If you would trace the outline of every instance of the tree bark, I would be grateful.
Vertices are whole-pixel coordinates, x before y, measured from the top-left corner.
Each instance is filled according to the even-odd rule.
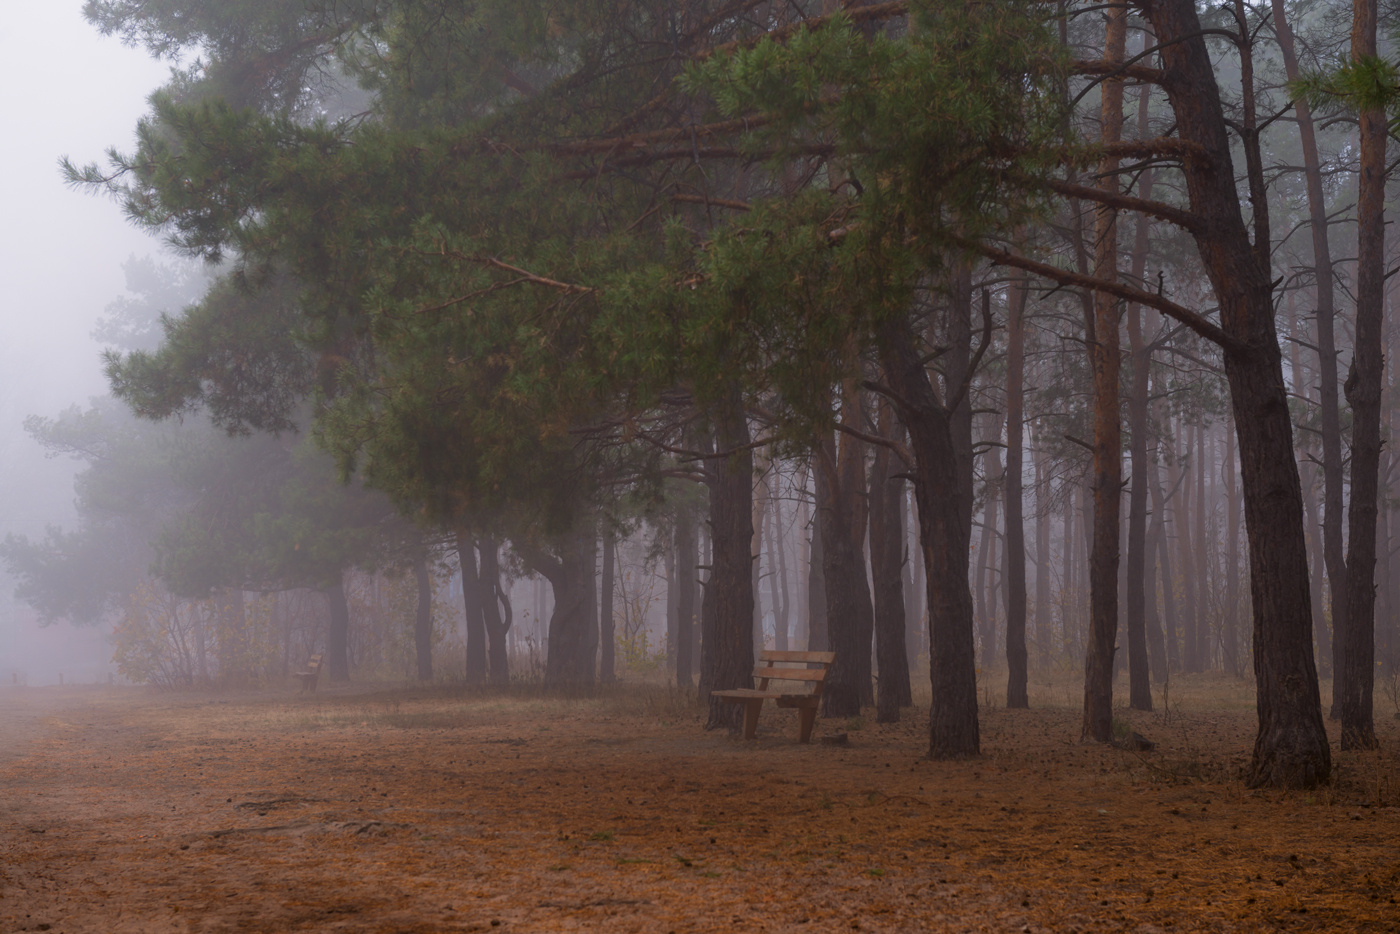
[[[1314,256],[1319,396],[1323,462],[1323,558],[1329,584],[1333,634],[1345,629],[1347,606],[1346,589],[1347,572],[1343,536],[1344,469],[1342,453],[1337,353],[1335,343],[1335,303],[1333,269],[1328,233],[1329,223],[1322,168],[1311,111],[1301,97],[1294,101],[1308,197],[1309,226]],[[1288,80],[1296,80],[1300,74],[1294,39],[1286,14],[1284,0],[1272,0],[1275,30]],[[1339,694],[1343,665],[1341,640],[1332,639],[1332,668],[1334,673],[1332,702],[1333,716],[1339,715]]]
[[[601,604],[599,616],[600,626],[600,647],[599,680],[604,683],[610,683],[616,680],[615,662],[616,652],[615,613],[614,602],[616,582],[615,573],[617,540],[615,533],[609,528],[602,538]]]
[[[904,599],[903,561],[903,481],[891,475],[897,462],[888,447],[876,447],[870,483],[869,534],[876,653],[879,675],[877,699],[877,722],[898,722],[901,707],[912,704],[908,658],[906,652],[906,611]],[[881,437],[898,440],[902,432],[896,423],[893,409],[888,400],[880,400],[877,430]]]
[[[414,561],[413,570],[417,587],[417,600],[415,616],[414,635],[417,675],[418,679],[425,682],[432,681],[432,595],[431,578],[426,554]]]
[[[329,626],[327,640],[326,663],[328,679],[333,682],[349,682],[348,640],[349,618],[349,607],[344,585],[343,571],[337,575],[335,580],[324,592],[327,597],[329,609]]]
[[[1093,331],[1089,336],[1094,395],[1094,440],[1093,466],[1094,520],[1090,566],[1090,634],[1086,651],[1083,738],[1101,742],[1112,742],[1112,683],[1117,634],[1119,550],[1122,477],[1121,430],[1119,404],[1121,359],[1117,299],[1103,292],[1094,293]],[[1117,210],[1101,204],[1096,211],[1095,238],[1095,278],[1110,282],[1117,282]],[[1123,80],[1107,79],[1101,87],[1102,141],[1119,142],[1123,123]],[[1108,8],[1103,57],[1109,63],[1121,62],[1126,55],[1127,7]],[[1099,164],[1100,187],[1111,194],[1118,194],[1118,159],[1106,156]]]
[[[824,525],[822,502],[831,495],[827,487],[830,475],[817,467],[817,456],[813,454],[812,469],[814,484],[814,504],[811,522],[808,589],[809,617],[807,649],[811,651],[829,651],[827,598],[824,568],[826,559],[823,553]]]
[[[696,626],[696,600],[699,557],[693,508],[686,502],[677,507],[675,535],[677,627],[675,648],[676,658],[676,682],[678,686],[688,688],[692,685],[694,664],[693,653],[694,636],[693,631]]]
[[[770,558],[770,597],[774,610],[774,649],[785,651],[790,649],[789,638],[790,596],[787,575],[786,553],[782,525],[781,497],[770,495],[771,511],[769,517],[771,524],[768,537]]]
[[[862,677],[863,659],[867,666],[871,648],[870,634],[873,629],[873,612],[862,547],[864,536],[855,529],[855,502],[864,493],[856,486],[863,477],[850,466],[857,456],[853,439],[843,436],[840,452],[828,433],[823,438],[813,463],[819,477],[825,472],[825,481],[817,487],[828,495],[816,505],[821,518],[823,570],[828,618],[829,647],[836,657],[829,672],[822,696],[822,716],[831,718],[858,717],[869,686],[869,674]],[[870,630],[863,625],[863,616],[871,618]]]
[[[702,666],[707,670],[703,679],[709,691],[752,687],[753,656],[753,563],[751,559],[752,540],[753,454],[748,447],[750,436],[744,410],[736,389],[715,417],[716,455],[707,459],[706,467],[712,548],[712,567],[705,599],[711,625],[702,644]],[[742,714],[742,705],[725,703],[710,695],[707,728],[738,728]]]
[[[1378,744],[1373,724],[1375,577],[1379,470],[1382,443],[1380,428],[1383,374],[1385,255],[1384,211],[1387,137],[1387,118],[1384,108],[1363,108],[1360,112],[1360,175],[1358,195],[1358,260],[1356,280],[1355,336],[1352,364],[1343,390],[1353,413],[1350,500],[1348,518],[1346,625],[1337,629],[1337,644],[1345,644],[1333,683],[1340,685],[1342,732],[1341,743],[1343,750],[1375,748]],[[1350,56],[1355,64],[1377,55],[1377,0],[1354,0]]]
[[[1240,455],[1249,550],[1259,729],[1246,782],[1252,786],[1308,788],[1329,780],[1330,752],[1321,713],[1316,670],[1313,662],[1307,556],[1303,535],[1301,497],[1281,354],[1276,334],[1270,271],[1252,241],[1243,222],[1224,115],[1212,64],[1193,0],[1145,0],[1141,8],[1151,21],[1159,42],[1164,82],[1181,139],[1201,147],[1201,155],[1186,158],[1182,168],[1192,210],[1203,223],[1193,234],[1220,307],[1221,325],[1233,342],[1223,352]]]
[[[1050,641],[1053,631],[1051,600],[1051,554],[1050,473],[1045,455],[1037,442],[1034,458],[1036,475],[1036,601],[1034,639],[1037,649],[1038,666],[1048,666]]]
[[[890,318],[880,328],[880,351],[886,376],[899,400],[901,419],[909,432],[920,526],[920,540],[927,572],[932,692],[929,756],[934,759],[960,759],[980,754],[977,706],[972,598],[968,584],[968,558],[971,533],[971,409],[965,393],[953,412],[944,407],[921,362],[910,323]],[[956,349],[970,346],[970,291],[964,279],[951,308],[949,386],[958,387],[969,374],[968,355]]]
[[[488,666],[486,629],[483,614],[484,601],[477,563],[474,538],[468,531],[461,529],[456,532],[456,542],[462,581],[465,618],[467,632],[465,681],[470,684],[483,684],[487,679]]]
[[[544,684],[548,687],[588,688],[596,682],[597,629],[596,534],[593,523],[589,522],[557,541],[558,558],[533,549],[524,552],[527,561],[550,582],[555,597],[549,624]]]
[[[503,604],[508,608],[509,602],[501,586],[498,544],[494,539],[484,538],[477,541],[477,545],[480,556],[480,565],[478,593],[481,599],[482,619],[487,641],[488,677],[493,685],[504,686],[509,684],[509,655],[507,638],[512,622],[508,612],[502,613]]]
[[[1008,670],[1006,704],[1008,708],[1028,708],[1028,684],[1026,555],[1023,511],[1024,439],[1024,420],[1023,409],[1025,354],[1025,316],[1028,292],[1027,277],[1023,274],[1014,277],[1010,289],[1007,334],[1006,430],[1007,436],[1006,463],[1003,486],[1005,501],[1005,551],[1006,655]]]
[[[1182,641],[1181,654],[1182,672],[1194,673],[1201,671],[1196,654],[1198,621],[1205,614],[1197,612],[1202,601],[1197,600],[1197,577],[1194,572],[1190,514],[1191,497],[1193,493],[1189,459],[1189,427],[1178,422],[1178,434],[1182,445],[1176,456],[1176,467],[1179,484],[1176,504],[1172,510],[1173,524],[1178,542],[1179,569],[1182,586]]]

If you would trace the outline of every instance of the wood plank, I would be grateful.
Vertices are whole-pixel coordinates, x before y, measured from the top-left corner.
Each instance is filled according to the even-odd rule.
[[[712,691],[711,696],[720,698],[724,700],[741,701],[757,698],[761,699],[766,698],[776,699],[783,696],[783,692],[769,691],[762,691],[754,689],[731,689],[720,691]]]
[[[798,662],[819,663],[828,665],[834,662],[835,652],[821,652],[765,650],[760,652],[759,660],[767,662]]]
[[[805,669],[793,668],[759,667],[754,670],[753,676],[757,679],[762,679],[815,682],[823,682],[828,674],[827,669]]]

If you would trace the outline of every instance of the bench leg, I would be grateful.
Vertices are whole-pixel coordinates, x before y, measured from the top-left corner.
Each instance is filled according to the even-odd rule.
[[[799,708],[799,716],[800,732],[799,739],[800,743],[806,744],[810,743],[817,711],[816,706],[806,706]]]
[[[762,697],[745,701],[744,706],[744,715],[743,738],[748,741],[756,738],[756,728],[763,701]]]

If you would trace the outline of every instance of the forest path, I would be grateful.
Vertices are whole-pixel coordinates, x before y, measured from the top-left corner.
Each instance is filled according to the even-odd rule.
[[[1232,774],[1247,753],[1253,714],[1236,709],[1133,721],[1161,745],[1146,755],[1078,744],[1074,709],[983,710],[984,757],[971,763],[931,763],[921,758],[927,721],[919,713],[892,727],[853,723],[850,748],[797,745],[795,715],[768,710],[756,744],[703,732],[692,709],[654,690],[621,688],[600,699],[572,700],[438,690],[199,696],[116,689],[19,689],[0,703],[0,931],[96,932],[355,931],[1111,931],[1400,930],[1400,786],[1395,757],[1343,757],[1339,786],[1310,795],[1248,793]],[[1388,720],[1381,733],[1389,751],[1400,747],[1400,730]],[[843,726],[819,720],[818,735]]]

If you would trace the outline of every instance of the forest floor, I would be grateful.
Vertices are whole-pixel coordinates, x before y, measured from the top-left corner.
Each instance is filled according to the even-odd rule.
[[[547,698],[527,689],[500,693],[360,685],[298,697],[294,689],[244,694],[176,694],[129,688],[0,688],[0,932],[349,931],[359,932],[554,931],[1139,931],[1400,931],[1400,720],[1378,690],[1379,754],[1334,753],[1338,776],[1333,786],[1310,793],[1250,792],[1239,779],[1254,735],[1251,687],[1218,675],[1177,680],[1168,713],[1119,713],[1158,747],[1143,753],[1080,743],[1075,674],[1036,676],[1031,710],[982,709],[982,758],[956,764],[925,760],[927,717],[916,708],[898,725],[818,720],[817,735],[845,731],[849,746],[798,745],[795,712],[765,709],[755,743],[702,729],[699,709],[659,686],[618,685],[587,699]]]

